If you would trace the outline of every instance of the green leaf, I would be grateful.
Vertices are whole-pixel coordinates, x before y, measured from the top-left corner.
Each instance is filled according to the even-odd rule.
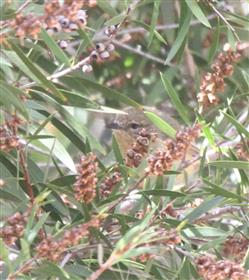
[[[27,242],[28,240],[29,244],[32,244],[33,241],[37,235],[39,231],[42,227],[50,214],[51,213],[45,213],[40,217],[39,218],[39,219],[33,228],[26,233],[27,237]]]
[[[201,123],[201,129],[202,131],[209,143],[213,148],[217,148],[215,141],[215,139],[214,135],[209,126],[203,118],[198,112],[196,112],[198,121]]]
[[[169,124],[161,118],[155,114],[151,112],[145,111],[144,114],[150,119],[152,123],[156,126],[164,133],[172,138],[175,138],[176,132],[176,130]]]
[[[78,28],[77,32],[78,32],[81,38],[82,40],[83,38],[85,45],[84,43],[84,48],[88,48],[89,46],[94,47],[95,47],[95,45],[91,39],[88,34],[84,29],[80,28]]]
[[[119,146],[114,134],[113,133],[112,140],[112,145],[114,153],[116,158],[119,163],[120,164],[124,165],[124,162],[122,154],[119,148]]]
[[[225,112],[222,112],[227,119],[228,119],[230,123],[234,125],[238,131],[239,132],[243,134],[248,138],[249,138],[249,131],[235,119],[230,115]]]
[[[53,116],[51,120],[52,124],[67,138],[81,151],[84,153],[85,151],[85,145],[84,141],[82,141],[81,137],[78,135],[71,129],[64,124],[57,118]],[[50,116],[48,115],[50,114],[45,111],[39,110],[39,114],[40,113],[45,116]]]
[[[161,196],[165,196],[173,198],[182,197],[186,196],[185,195],[185,194],[178,192],[172,191],[161,189],[154,189],[156,190],[151,190],[141,191],[137,193],[146,195]]]
[[[155,29],[153,29],[155,30],[151,29],[151,27],[143,22],[136,20],[132,20],[132,22],[136,23],[136,24],[141,26],[146,30],[152,33],[153,33],[154,36],[161,42],[166,45],[167,45],[167,42],[159,32]]]
[[[233,168],[249,170],[249,162],[244,161],[240,161],[224,160],[221,160],[217,161],[212,161],[208,163],[209,165],[214,166],[221,168]]]
[[[95,149],[98,149],[100,152],[105,153],[104,149],[97,140],[93,137],[89,131],[86,126],[81,123],[72,115],[62,106],[59,103],[52,99],[52,97],[45,94],[41,92],[35,90],[31,90],[38,95],[54,108],[55,110],[59,112],[62,117],[67,124],[67,125],[73,129],[74,133],[73,135],[77,134],[79,138],[83,136],[83,139],[88,138],[90,141],[91,147]],[[69,132],[68,129],[62,122],[57,119],[59,121],[56,121],[56,125],[60,125],[60,129],[64,127],[64,132],[67,133]],[[69,139],[71,138],[69,134],[67,134]],[[46,114],[47,117],[50,114]],[[43,115],[45,111],[46,110],[44,110]],[[55,118],[53,118],[54,122]]]
[[[186,3],[196,18],[203,24],[209,28],[211,28],[211,26],[207,18],[201,9],[196,1],[197,0],[185,0]]]
[[[10,255],[10,254],[8,246],[6,246],[2,238],[0,238],[0,256],[1,258],[8,267],[8,268],[11,273],[13,269],[12,268],[12,263],[9,257]]]
[[[165,63],[165,65],[169,64],[169,63],[175,56],[181,47],[189,30],[191,15],[190,11],[188,12],[187,12],[185,16],[182,24],[179,28],[177,36],[170,50],[166,60]]]
[[[78,107],[89,109],[91,108],[94,109],[99,109],[100,106],[98,104],[91,100],[85,97],[84,97],[82,92],[73,92],[65,90],[61,90],[61,93],[65,95],[67,100],[64,103],[63,101],[63,105]]]
[[[26,240],[22,238],[20,240],[21,245],[22,261],[27,260],[31,258],[30,251],[30,247]]]
[[[142,109],[142,106],[136,102],[125,95],[115,90],[111,89],[93,81],[86,79],[84,79],[83,76],[80,80],[86,87],[90,87],[100,92],[107,98],[115,100],[123,103],[130,106],[140,109]]]
[[[212,42],[211,46],[209,50],[208,56],[208,60],[209,64],[212,63],[215,55],[219,46],[220,32],[220,26],[219,17],[217,20],[217,25],[215,30],[214,31],[214,36],[212,38]]]
[[[18,95],[20,98],[23,94],[24,95],[22,91],[17,88],[12,86],[5,83],[3,82],[5,81],[0,80],[0,103],[1,103],[7,108],[8,108],[10,104],[14,106],[16,110],[17,110],[27,119],[29,118],[28,111],[27,111],[23,101],[19,98],[18,99]]]
[[[42,28],[41,33],[40,32],[41,37],[52,52],[61,63],[69,67],[70,66],[70,62],[68,58],[64,52],[58,45],[50,35]]]
[[[188,125],[190,124],[190,121],[184,105],[182,103],[179,97],[176,92],[171,83],[166,76],[162,73],[160,73],[161,79],[164,87],[170,98],[172,103],[179,114],[184,122]]]
[[[7,57],[12,63],[12,64],[17,66],[20,70],[22,74],[23,73],[28,76],[31,80],[36,81],[38,84],[39,82],[39,81],[35,75],[32,72],[14,51],[1,50]]]
[[[148,44],[148,48],[150,46],[153,40],[153,39],[155,32],[155,28],[157,21],[159,13],[160,3],[161,5],[161,0],[156,0],[158,1],[154,1],[152,16],[150,28],[150,32],[148,42],[149,40]]]
[[[249,200],[237,194],[231,192],[215,184],[210,182],[207,180],[203,178],[203,182],[212,188],[205,188],[205,190],[209,191],[214,194],[218,196],[221,196],[234,199],[241,201],[242,200],[248,201]]]
[[[34,136],[38,136],[38,135],[51,120],[56,113],[52,113],[54,114],[50,114],[41,124],[32,135],[31,138],[36,137]],[[47,134],[46,136],[48,136]],[[54,137],[53,135],[52,137]]]
[[[109,1],[103,0],[97,0],[97,4],[99,8],[103,10],[103,11],[112,17],[113,17],[117,16],[117,12],[116,11],[112,6]]]
[[[248,270],[249,268],[249,246],[246,253],[246,254],[244,258],[243,264],[244,262],[244,268]]]
[[[46,77],[35,65],[23,52],[18,46],[11,42],[10,43],[12,48],[23,62],[27,67],[35,76],[39,81],[42,87],[50,89],[57,97],[64,99],[64,98],[60,92],[54,85],[51,81],[49,81]]]
[[[37,268],[39,269],[33,270],[34,274],[40,277],[39,279],[46,279],[49,277],[58,277],[58,279],[63,280],[67,280],[72,279],[68,273],[62,268],[55,264],[47,261],[44,261],[42,265]]]
[[[192,222],[207,212],[221,203],[224,199],[224,198],[219,196],[211,199],[208,199],[201,204],[201,205],[194,209],[187,215],[186,215],[185,219],[189,221],[190,222]]]

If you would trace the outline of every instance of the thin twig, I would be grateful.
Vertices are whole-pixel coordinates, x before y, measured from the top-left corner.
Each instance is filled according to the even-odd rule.
[[[21,11],[31,3],[32,3],[32,0],[26,0],[17,10],[15,13],[17,14],[21,12]]]
[[[114,254],[112,255],[111,255],[107,261],[101,265],[99,269],[92,273],[86,280],[97,280],[101,274],[111,267],[113,264],[115,260],[116,259]]]
[[[188,252],[180,248],[175,246],[174,249],[174,250],[182,255],[187,257],[191,259],[192,260],[194,260],[193,253]]]
[[[139,55],[143,57],[153,61],[159,63],[163,65],[165,65],[165,60],[159,58],[155,56],[145,52],[137,48],[134,48],[129,45],[126,44],[122,42],[122,43],[117,40],[114,39],[112,42],[117,46],[121,48],[125,49],[131,52]],[[166,65],[168,65],[172,66],[173,65],[169,63]]]
[[[235,30],[222,14],[218,11],[220,10],[217,10],[215,6],[209,1],[208,2],[209,6],[213,9],[216,14],[221,18],[233,33],[238,41],[240,41],[240,39]]]
[[[30,179],[29,173],[28,172],[26,159],[24,150],[22,148],[20,151],[20,166],[22,167],[24,180],[26,187],[27,193],[30,198],[31,203],[35,202],[34,201],[34,195],[32,185]]]
[[[195,220],[195,222],[201,222],[210,221],[208,220],[216,218],[224,214],[230,213],[231,214],[235,212],[239,212],[241,209],[241,207],[233,206],[226,206],[222,208],[217,208],[212,210],[211,212],[206,214],[202,217],[198,218],[200,219]]]

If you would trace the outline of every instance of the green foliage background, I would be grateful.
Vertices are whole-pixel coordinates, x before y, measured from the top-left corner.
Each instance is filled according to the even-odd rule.
[[[1,244],[3,265],[2,280],[16,273],[17,279],[85,279],[95,271],[117,250],[131,244],[135,245],[118,259],[112,270],[105,271],[98,279],[199,279],[193,260],[196,256],[209,252],[221,259],[221,245],[227,237],[239,232],[248,238],[249,230],[248,202],[249,196],[248,161],[238,159],[234,145],[221,148],[220,143],[232,143],[239,136],[246,142],[249,137],[248,128],[249,60],[247,54],[234,67],[234,74],[226,80],[225,92],[220,95],[222,102],[200,115],[196,98],[202,74],[210,70],[210,66],[226,41],[234,48],[238,40],[248,42],[249,21],[241,4],[230,1],[178,1],[164,0],[158,1],[140,0],[134,7],[114,39],[116,50],[113,58],[101,63],[93,63],[93,73],[83,73],[80,68],[54,80],[46,78],[75,64],[89,55],[93,46],[105,38],[103,29],[122,20],[131,1],[99,1],[95,7],[89,8],[87,28],[69,33],[49,35],[44,29],[39,35],[39,40],[25,39],[22,45],[13,31],[2,26],[2,33],[7,35],[1,49],[0,83],[1,120],[3,124],[9,113],[15,113],[24,121],[17,133],[25,147],[27,169],[35,196],[33,211],[41,206],[42,214],[38,222],[31,214],[23,236],[14,247]],[[174,179],[176,174],[164,175],[171,179],[165,181],[161,177],[145,180],[137,208],[143,210],[150,205],[151,211],[142,221],[134,217],[134,213],[124,214],[117,209],[108,213],[107,209],[138,182],[144,166],[129,171],[123,164],[118,145],[110,139],[111,132],[106,129],[103,120],[113,116],[114,109],[120,110],[128,105],[140,108],[144,106],[156,107],[162,110],[171,110],[181,125],[193,125],[197,121],[202,123],[202,133],[198,143],[201,153],[201,165],[194,182],[186,181],[180,189],[174,191]],[[104,226],[92,232],[91,244],[88,239],[68,251],[78,253],[77,257],[58,263],[38,261],[32,270],[26,273],[16,272],[33,258],[38,238],[38,232],[42,228],[56,238],[66,229],[88,221],[91,216],[101,213],[107,215],[105,226],[115,220],[117,231],[115,235],[109,234]],[[98,195],[90,206],[75,201],[72,187],[74,183],[80,156],[91,151],[97,154],[99,163],[97,188],[116,162],[123,171],[123,180],[108,198],[100,199]],[[0,190],[2,227],[7,218],[18,211],[23,213],[31,203],[26,191],[18,150],[8,152],[0,151],[0,172],[4,185]],[[161,245],[148,247],[143,245],[155,238],[153,230],[159,225],[150,223],[151,216],[172,201],[179,209],[196,198],[202,198],[203,202],[195,208],[186,209],[182,218],[165,217],[158,222],[166,229],[178,229],[183,241],[178,247],[185,255],[176,250],[166,251]],[[218,207],[239,207],[240,211],[230,213],[206,223],[196,224],[196,219]],[[1,20],[5,21],[14,18],[16,10],[26,1],[1,2]],[[23,10],[24,14],[33,13],[38,16],[43,13],[44,1],[31,1]],[[71,40],[73,51],[61,50],[56,42],[62,38]],[[133,258],[147,252],[158,256],[144,263]],[[205,155],[208,149],[219,155],[215,161],[208,162]],[[249,253],[247,253],[241,265],[249,270]],[[61,195],[65,195],[75,207],[65,204]],[[207,48],[203,42],[209,35],[211,39]],[[150,118],[154,122],[169,128],[155,118]],[[191,184],[198,184],[191,192]],[[10,262],[10,255],[14,255],[14,260]],[[234,11],[227,10],[229,5]],[[195,239],[201,240],[200,245]]]

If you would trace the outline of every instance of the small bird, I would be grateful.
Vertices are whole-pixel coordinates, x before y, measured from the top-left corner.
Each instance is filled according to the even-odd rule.
[[[118,114],[107,126],[112,129],[116,139],[122,152],[124,156],[128,148],[129,148],[139,135],[139,133],[143,127],[149,133],[155,133],[158,135],[158,139],[157,143],[160,147],[159,141],[160,142],[168,137],[163,133],[147,118],[143,111],[132,107],[128,107],[123,110],[124,114]],[[169,124],[176,129],[180,129],[180,126],[176,120],[172,117],[167,114],[163,114],[162,118]],[[150,108],[145,108],[149,111],[160,115],[160,113],[154,109]]]
[[[144,111],[132,107],[128,107],[123,110],[124,114],[118,114],[107,126],[113,129],[113,133],[119,145],[122,154],[124,158],[128,150],[135,141],[138,136],[140,131],[144,128],[149,133],[156,133],[157,137],[156,141],[151,145],[149,150],[151,154],[158,149],[163,149],[164,141],[168,136],[164,134],[145,116]],[[170,115],[166,111],[166,113],[159,112],[154,109],[148,108],[148,111],[155,113],[160,116],[170,125],[177,130],[180,130],[181,127],[177,121]],[[200,152],[197,148],[191,145],[187,152],[186,156],[184,160],[188,161],[194,158]],[[191,175],[197,171],[199,166],[199,163],[195,163],[187,167],[184,171],[187,175]],[[176,177],[176,185],[182,185],[184,182],[186,176],[182,174]]]

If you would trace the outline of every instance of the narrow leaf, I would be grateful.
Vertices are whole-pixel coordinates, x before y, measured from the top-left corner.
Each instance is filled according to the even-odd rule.
[[[40,35],[41,33],[41,37],[44,41],[48,47],[59,61],[63,64],[64,64],[69,67],[70,65],[69,59],[68,58],[64,52],[58,45],[54,40],[46,31],[47,30],[42,29]]]
[[[224,199],[224,198],[219,196],[214,198],[204,201],[200,206],[199,206],[190,212],[190,213],[184,218],[190,222],[192,222],[216,206],[221,203]]]
[[[185,1],[193,14],[194,14],[195,17],[206,26],[209,28],[211,28],[211,26],[207,18],[200,7],[199,6],[197,2],[195,1],[197,0],[185,0]]]
[[[151,112],[145,111],[145,114],[151,121],[156,126],[164,133],[172,138],[175,138],[176,130],[169,124],[164,120],[155,114]]]
[[[165,62],[165,65],[169,64],[170,61],[174,58],[181,46],[184,41],[187,34],[189,30],[189,26],[191,18],[191,15],[190,10],[186,15],[184,19],[183,23],[179,28],[179,30],[176,38],[175,41],[172,46]]]
[[[54,85],[51,81],[49,81],[46,77],[35,65],[23,52],[18,46],[13,43],[10,43],[12,48],[24,63],[28,68],[36,77],[40,82],[42,86],[50,89],[55,95],[61,99],[65,99],[64,98],[60,92]]]
[[[155,27],[156,25],[159,13],[160,3],[161,5],[161,0],[156,0],[158,1],[154,1],[154,3],[151,22],[150,28],[150,32],[148,42],[149,40],[148,46],[148,48],[151,44],[153,40]]]
[[[238,131],[239,132],[243,134],[248,138],[249,138],[249,131],[245,128],[235,119],[230,115],[225,112],[222,112],[227,119],[228,119],[230,123],[234,125]]]
[[[185,196],[185,194],[178,192],[172,191],[161,189],[154,189],[156,190],[152,190],[140,191],[139,194],[149,195],[158,196],[165,196],[173,198],[181,197]]]
[[[152,33],[153,33],[154,36],[161,42],[166,45],[167,45],[167,42],[161,34],[155,29],[153,29],[155,30],[151,29],[151,27],[143,22],[137,20],[133,20],[132,22],[136,23],[136,24],[141,26],[146,30]]]
[[[188,125],[190,122],[188,115],[185,108],[176,92],[171,83],[166,76],[161,73],[160,72],[162,82],[164,87],[170,98],[172,103],[184,122]]]
[[[22,91],[15,87],[13,87],[10,85],[5,84],[3,81],[0,81],[0,104],[4,105],[7,109],[8,108],[10,104],[14,106],[16,110],[18,110],[27,120],[29,116],[23,101],[19,98],[18,99],[18,94],[20,98],[22,94],[23,95]]]
[[[142,109],[142,106],[136,102],[125,95],[115,90],[111,89],[93,81],[86,79],[84,79],[83,77],[80,79],[86,87],[90,87],[101,92],[106,98],[113,99],[117,101],[121,102],[127,105],[137,108]]]
[[[218,23],[217,21],[217,26],[215,30],[214,29],[214,34],[212,38],[212,42],[208,55],[208,60],[209,64],[212,63],[215,55],[219,46],[220,32],[220,25],[219,18],[217,19]]]
[[[249,162],[244,161],[240,161],[224,160],[221,160],[217,161],[213,161],[209,162],[209,165],[214,166],[221,168],[233,168],[249,170]]]

